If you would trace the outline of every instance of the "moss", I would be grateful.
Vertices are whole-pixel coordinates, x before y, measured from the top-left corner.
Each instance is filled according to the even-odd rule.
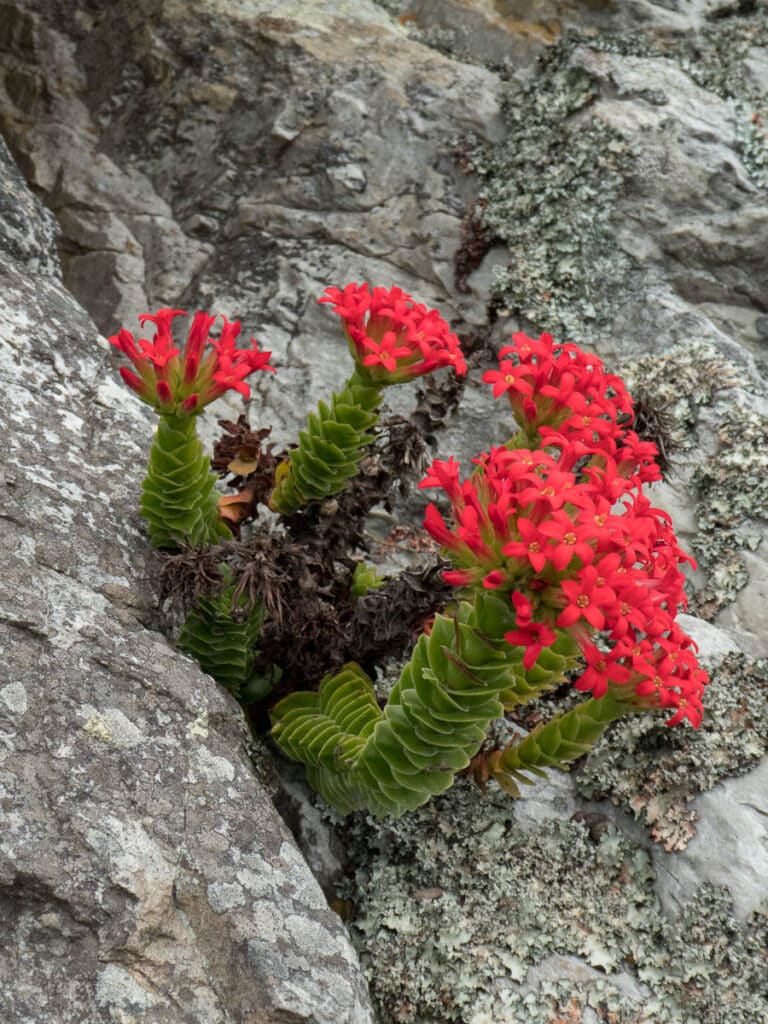
[[[695,832],[695,814],[686,805],[696,794],[712,789],[723,777],[745,774],[768,750],[768,661],[751,659],[741,654],[732,654],[708,666],[712,680],[705,700],[706,712],[701,729],[668,729],[661,719],[648,716],[626,719],[618,723],[591,751],[584,766],[576,775],[577,789],[587,798],[609,798],[651,826],[652,836],[670,850],[683,850]]]
[[[343,894],[354,899],[358,909],[353,932],[383,1023],[539,1024],[594,1019],[620,1024],[644,1021],[680,1024],[753,1024],[766,1009],[765,943],[768,938],[768,917],[757,913],[745,929],[735,924],[726,892],[703,887],[678,923],[666,919],[653,892],[654,877],[649,857],[610,825],[590,829],[583,821],[551,822],[524,830],[514,822],[514,802],[491,787],[484,796],[467,782],[400,821],[375,825],[358,817],[346,837],[361,865]],[[588,1005],[595,1015],[581,1017]]]

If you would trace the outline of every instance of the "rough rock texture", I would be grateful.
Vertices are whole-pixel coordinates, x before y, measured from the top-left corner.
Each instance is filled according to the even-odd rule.
[[[699,734],[676,732],[649,718],[616,725],[572,775],[552,772],[520,801],[511,801],[493,787],[483,794],[466,781],[402,821],[376,822],[358,815],[345,826],[354,873],[341,890],[357,902],[353,926],[377,1004],[385,1009],[384,1020],[481,1024],[560,1024],[564,1021],[683,1024],[751,1024],[768,1010],[768,910],[766,805],[764,784],[768,663],[747,665],[724,630],[687,618],[684,624],[696,636],[713,678],[710,719]],[[754,700],[739,693],[739,683],[754,691]],[[743,773],[718,785],[723,774]]]
[[[691,581],[693,612],[715,624],[694,622],[715,677],[709,723],[698,735],[649,722],[611,732],[578,776],[555,777],[519,806],[463,787],[395,827],[353,822],[351,832],[326,839],[314,805],[294,814],[312,843],[311,862],[327,878],[346,846],[359,926],[355,931],[384,1021],[567,1022],[750,1024],[768,1013],[764,977],[766,669],[768,622],[766,379],[768,11],[750,0],[292,0],[152,0],[143,4],[89,0],[0,0],[0,130],[36,196],[56,214],[64,282],[105,332],[156,305],[204,306],[239,318],[277,354],[279,379],[261,382],[251,411],[253,424],[274,422],[278,441],[291,439],[309,401],[328,393],[346,374],[344,342],[314,299],[326,285],[364,279],[401,285],[441,309],[479,353],[461,408],[439,440],[440,454],[467,457],[507,436],[505,416],[478,382],[483,359],[517,327],[552,330],[590,343],[631,384],[667,406],[678,448],[673,473],[656,494],[701,564]],[[133,580],[151,571],[131,512],[135,489],[110,454],[94,449],[102,504],[123,509],[125,545],[91,556],[88,571]],[[42,272],[57,273],[46,248],[52,229],[14,179],[24,208],[0,206],[0,236],[15,258],[39,260]],[[143,447],[143,421],[100,372],[99,383]],[[155,625],[143,599],[127,611],[129,636],[136,616]],[[57,529],[45,548],[71,559]],[[405,410],[411,397],[405,388],[391,400]]]
[[[0,745],[0,1019],[9,1022],[202,1024],[370,1021],[366,988],[348,938],[252,771],[244,751],[245,729],[236,704],[156,632],[142,626],[152,605],[149,584],[156,567],[134,510],[150,428],[148,417],[113,380],[105,346],[91,320],[60,284],[56,270],[53,220],[33,201],[4,152],[0,156],[0,207],[16,201],[17,221],[5,220],[0,247],[0,424],[4,441],[0,472]]]

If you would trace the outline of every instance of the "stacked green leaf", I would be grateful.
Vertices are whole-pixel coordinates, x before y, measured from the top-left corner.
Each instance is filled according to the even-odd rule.
[[[148,523],[151,541],[157,548],[175,548],[184,542],[200,547],[216,543],[232,535],[219,514],[215,487],[216,477],[210,470],[208,460],[196,432],[195,417],[161,415],[149,458],[147,474],[143,484],[140,511]]]
[[[483,743],[490,722],[502,714],[505,703],[518,702],[533,690],[538,693],[558,685],[578,658],[578,647],[569,635],[559,632],[553,646],[543,651],[535,668],[527,672],[522,665],[523,649],[505,643],[504,634],[515,627],[514,613],[507,596],[482,590],[473,603],[461,602],[453,616],[437,615],[431,633],[421,636],[383,711],[379,709],[371,681],[357,666],[349,665],[338,675],[324,678],[318,693],[294,693],[277,704],[272,713],[274,738],[286,755],[307,765],[309,782],[341,813],[366,808],[377,816],[398,815],[417,807],[452,785],[456,772],[466,768]]]
[[[277,512],[288,515],[312,500],[321,500],[344,490],[349,480],[355,476],[366,449],[375,440],[370,431],[377,421],[376,410],[381,401],[381,390],[360,379],[355,372],[341,391],[332,395],[330,406],[323,402],[319,403],[317,411],[309,415],[307,429],[300,432],[298,447],[292,452],[289,460],[278,467],[275,487],[270,499],[270,506]]]
[[[507,791],[516,796],[520,796],[517,783],[532,784],[526,773],[544,777],[546,767],[566,768],[567,764],[586,754],[612,721],[634,710],[629,702],[616,700],[609,694],[597,699],[591,698],[533,730],[521,741],[508,747],[492,759],[492,774]]]
[[[217,596],[202,598],[184,622],[179,641],[179,647],[194,657],[203,669],[242,701],[256,700],[265,695],[271,687],[271,682],[254,669],[258,640],[263,620],[263,606],[261,601],[249,606],[245,598],[234,599],[234,586],[230,582]]]
[[[363,561],[357,563],[354,570],[351,588],[351,596],[356,599],[363,596],[368,592],[377,590],[384,586],[386,582],[386,578],[379,575],[374,566]]]

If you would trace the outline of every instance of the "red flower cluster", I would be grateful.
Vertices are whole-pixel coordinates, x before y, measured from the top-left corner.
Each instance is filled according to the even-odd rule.
[[[555,346],[549,334],[535,341],[519,333],[502,352],[501,370],[485,374],[497,395],[506,392],[530,442],[535,431],[541,448],[500,447],[480,456],[474,476],[460,483],[458,463],[435,461],[420,487],[442,487],[451,502],[453,525],[449,528],[434,505],[427,507],[424,524],[431,536],[449,551],[456,568],[444,575],[454,585],[509,589],[518,627],[505,635],[509,643],[526,647],[524,667],[532,668],[543,648],[553,644],[558,629],[568,631],[581,645],[587,667],[575,687],[599,697],[610,690],[640,706],[674,709],[669,726],[686,719],[698,727],[702,716],[701,696],[708,677],[695,660],[694,643],[674,621],[678,608],[686,604],[679,564],[694,561],[680,550],[667,513],[652,507],[641,486],[659,478],[655,447],[622,426],[620,417],[631,418],[632,401],[619,379],[605,373],[600,360],[570,344]]]
[[[379,386],[391,384],[421,376],[441,367],[453,366],[457,373],[465,375],[467,367],[462,355],[458,339],[435,310],[429,310],[398,287],[369,289],[369,285],[350,283],[342,290],[331,286],[318,301],[333,304],[333,311],[342,319],[349,347],[356,364],[373,383]]]
[[[182,310],[162,309],[153,315],[145,314],[139,317],[140,324],[153,323],[156,329],[152,341],[141,339],[135,340],[132,334],[123,328],[108,340],[128,357],[137,372],[121,367],[119,371],[125,383],[158,412],[169,415],[194,415],[229,389],[235,389],[246,398],[250,398],[250,389],[244,379],[257,370],[275,370],[267,364],[272,353],[259,351],[255,339],[250,349],[236,349],[235,344],[240,331],[240,321],[229,322],[222,316],[223,326],[217,340],[208,336],[216,317],[203,312],[195,312],[182,357],[180,349],[173,344],[172,322],[175,317],[188,315]],[[212,346],[206,353],[206,345]]]

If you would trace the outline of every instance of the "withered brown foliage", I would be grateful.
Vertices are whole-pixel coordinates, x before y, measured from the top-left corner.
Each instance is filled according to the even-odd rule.
[[[447,562],[435,558],[417,569],[403,571],[397,577],[391,578],[380,589],[369,591],[354,603],[349,629],[346,660],[354,660],[372,671],[374,664],[384,656],[400,657],[406,653],[422,630],[426,622],[451,599],[453,588],[442,579],[442,571],[449,567]]]
[[[466,385],[466,378],[451,374],[441,377],[431,375],[423,379],[417,390],[417,405],[410,418],[417,427],[426,443],[436,447],[438,433],[458,407]]]
[[[202,596],[212,596],[220,591],[223,585],[222,565],[225,556],[223,546],[216,546],[200,549],[184,545],[177,554],[166,554],[159,576],[157,589],[160,602],[173,602],[181,611],[186,612],[195,605]]]
[[[675,420],[666,403],[660,403],[658,399],[642,389],[634,389],[633,398],[634,420],[631,427],[643,441],[649,441],[655,444],[658,450],[657,462],[663,477],[667,477],[673,469],[673,457],[679,446],[675,433]]]
[[[428,619],[448,601],[452,590],[439,575],[447,564],[436,560],[387,580],[382,588],[353,599],[351,590],[354,561],[328,563],[326,549],[296,543],[285,535],[263,532],[246,542],[228,542],[202,554],[191,550],[168,558],[161,579],[162,597],[178,599],[188,609],[200,596],[218,591],[222,582],[220,567],[226,558],[226,569],[235,583],[235,604],[242,593],[252,602],[263,601],[267,614],[259,641],[260,661],[264,667],[275,663],[282,671],[282,679],[273,696],[274,700],[296,689],[314,689],[325,675],[353,659],[371,674],[382,657],[400,657],[407,652]]]
[[[288,457],[287,451],[273,453],[274,444],[263,444],[271,432],[270,427],[253,431],[245,414],[241,414],[236,422],[225,420],[218,421],[224,432],[215,443],[211,467],[222,477],[229,477],[227,485],[240,493],[238,499],[232,497],[226,498],[226,504],[231,510],[234,503],[237,509],[236,514],[228,515],[225,507],[222,512],[235,536],[239,536],[242,525],[257,518],[259,504],[266,505],[274,485],[275,471],[280,462]]]
[[[397,657],[405,653],[421,630],[425,620],[448,600],[451,590],[439,575],[445,565],[436,561],[388,580],[383,587],[355,599],[351,594],[353,560],[328,562],[326,549],[296,543],[288,538],[258,536],[239,546],[237,562],[231,567],[239,587],[262,599],[269,612],[258,644],[264,661],[279,665],[283,674],[275,698],[297,688],[310,689],[317,686],[323,677],[353,659],[370,673],[383,655]]]
[[[269,702],[291,691],[316,687],[325,675],[353,659],[371,674],[382,657],[401,657],[412,645],[427,619],[444,606],[452,591],[440,575],[446,564],[434,558],[428,564],[388,579],[382,587],[355,599],[352,594],[353,574],[360,552],[369,548],[365,519],[377,504],[389,509],[396,490],[404,495],[423,474],[431,455],[425,435],[442,424],[458,402],[462,387],[448,380],[439,383],[430,379],[420,390],[417,408],[411,419],[393,415],[382,419],[357,476],[342,494],[309,505],[289,517],[281,517],[277,530],[258,522],[250,539],[241,539],[239,525],[257,519],[259,503],[267,504],[276,466],[288,453],[275,454],[265,442],[270,430],[252,431],[244,414],[236,422],[220,421],[224,433],[215,446],[212,464],[245,501],[252,495],[247,517],[230,523],[236,538],[202,552],[189,548],[167,558],[160,577],[160,598],[186,612],[202,597],[219,592],[225,582],[234,584],[233,605],[246,596],[248,604],[263,603],[266,615],[258,645],[259,666],[278,665],[283,675]]]
[[[415,480],[421,477],[431,457],[428,445],[418,424],[411,418],[393,415],[382,419],[376,427],[374,442],[360,465],[358,475],[352,479],[344,492],[320,502],[313,502],[282,520],[294,540],[310,546],[322,546],[330,557],[337,559],[347,557],[356,549],[368,550],[368,541],[365,528],[366,517],[378,504],[389,510],[396,490],[403,496],[409,492]]]
[[[480,264],[497,239],[484,223],[483,213],[487,205],[487,200],[480,198],[473,201],[460,225],[460,242],[453,256],[456,290],[463,293],[469,292],[468,277]]]

